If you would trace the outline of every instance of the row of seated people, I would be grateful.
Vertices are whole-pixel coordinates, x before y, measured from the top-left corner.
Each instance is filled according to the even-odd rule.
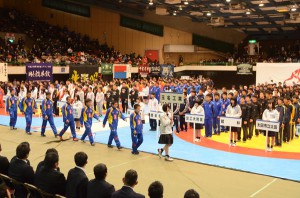
[[[94,166],[94,172],[95,178],[89,181],[89,180],[85,172],[85,167],[88,160],[88,155],[83,152],[77,152],[74,157],[75,164],[76,164],[75,168],[70,169],[66,178],[59,168],[59,158],[58,151],[53,148],[47,150],[43,161],[38,164],[35,172],[28,159],[30,151],[30,144],[27,142],[22,142],[17,147],[15,156],[9,162],[7,158],[3,156],[0,156],[0,176],[1,180],[0,189],[0,197],[3,198],[7,197],[26,198],[30,197],[35,198],[60,198],[64,196],[68,198],[145,198],[145,196],[134,191],[134,187],[138,184],[138,175],[136,171],[131,169],[126,172],[123,181],[124,185],[121,189],[116,191],[114,186],[106,181],[107,173],[107,169],[106,165],[101,163]],[[163,186],[160,181],[155,181],[148,187],[148,196],[151,198],[163,198]],[[195,190],[191,189],[185,192],[184,198],[200,198],[199,194]],[[0,151],[2,150],[0,144]]]

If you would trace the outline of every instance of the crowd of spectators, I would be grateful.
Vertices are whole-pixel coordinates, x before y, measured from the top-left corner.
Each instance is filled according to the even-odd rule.
[[[108,170],[105,164],[101,163],[95,165],[93,170],[95,178],[91,180],[89,180],[85,172],[85,167],[88,161],[88,155],[84,152],[77,152],[74,157],[75,167],[70,169],[66,177],[59,169],[59,158],[60,156],[55,148],[51,148],[46,151],[44,160],[39,163],[35,172],[29,161],[30,145],[28,142],[21,142],[16,149],[16,155],[9,161],[5,156],[0,156],[0,171],[2,180],[0,184],[0,197],[6,198],[15,197],[27,197],[28,193],[28,184],[36,186],[38,188],[35,192],[38,193],[50,196],[51,195],[61,195],[70,198],[80,197],[81,198],[132,198],[144,198],[145,196],[134,191],[134,187],[138,184],[138,174],[135,170],[131,169],[126,172],[122,180],[124,184],[122,188],[117,191],[114,186],[106,181]],[[151,198],[164,198],[164,189],[162,183],[156,180],[155,182],[151,183],[148,189],[148,196]],[[182,196],[185,198],[199,198],[200,196],[195,190],[190,189]],[[32,196],[34,191],[30,191]],[[36,193],[35,197],[39,197]]]
[[[65,27],[53,26],[23,13],[12,10],[6,10],[1,14],[0,25],[0,32],[7,32],[12,31],[26,34],[28,38],[33,39],[33,46],[26,46],[23,38],[17,40],[19,41],[13,43],[8,40],[0,39],[0,60],[4,62],[13,63],[16,65],[28,62],[50,62],[56,65],[67,65],[71,63],[76,64],[90,64],[113,63],[127,63],[135,65],[143,59],[140,55],[136,56],[134,52],[127,54],[123,54],[119,51],[115,50],[114,47],[110,47],[105,43],[101,45],[97,39],[91,39],[89,36],[80,34],[69,30]]]

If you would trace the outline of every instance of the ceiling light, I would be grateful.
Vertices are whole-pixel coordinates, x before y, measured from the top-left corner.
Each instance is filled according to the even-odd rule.
[[[182,6],[180,5],[178,9],[179,10],[181,11],[182,10]]]
[[[260,1],[259,7],[263,7],[264,5],[263,1]]]
[[[184,3],[184,5],[188,5],[189,4],[188,0],[185,0]]]
[[[232,0],[226,0],[227,4],[228,3]]]
[[[153,0],[149,0],[149,5],[153,5]]]
[[[295,5],[293,5],[291,9],[292,12],[295,12],[297,9]]]
[[[211,16],[211,12],[209,12],[205,15],[210,16]]]
[[[251,13],[249,9],[247,9],[246,14],[246,15],[250,15]]]
[[[176,11],[174,11],[173,14],[175,17],[177,15]]]

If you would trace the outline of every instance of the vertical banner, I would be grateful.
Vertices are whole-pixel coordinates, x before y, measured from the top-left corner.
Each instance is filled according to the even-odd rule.
[[[7,63],[0,63],[0,81],[3,82],[7,82],[8,80],[8,70]]]
[[[112,75],[113,73],[113,64],[109,63],[102,63],[101,66],[101,74],[104,75]]]
[[[164,64],[162,66],[161,64],[161,69],[160,74],[161,72],[161,77],[166,78],[170,78],[174,77],[174,65],[170,65]]]
[[[157,50],[145,50],[145,56],[153,62],[158,62],[159,60],[159,51]]]
[[[150,76],[159,76],[161,72],[160,65],[157,63],[151,63],[149,67],[149,70]]]
[[[53,68],[52,63],[26,63],[26,77],[27,81],[52,81],[53,79]]]
[[[140,64],[138,67],[138,72],[141,77],[147,77],[149,73],[149,65],[147,64]]]
[[[72,81],[77,82],[80,80],[87,81],[89,81],[88,80],[93,82],[98,79],[99,73],[98,74],[99,69],[98,65],[84,65],[70,64],[69,69],[69,76]]]
[[[129,64],[114,64],[113,67],[113,78],[124,79],[131,78],[131,65]]]

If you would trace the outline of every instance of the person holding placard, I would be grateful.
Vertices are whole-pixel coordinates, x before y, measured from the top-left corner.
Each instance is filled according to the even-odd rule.
[[[268,101],[267,105],[267,109],[263,112],[262,120],[276,122],[280,121],[279,120],[279,112],[275,109],[275,105],[272,101]],[[273,147],[275,143],[275,132],[270,131],[268,132],[267,143],[267,151],[272,151]],[[270,139],[272,139],[271,144],[270,146]]]
[[[162,154],[165,150],[165,160],[168,161],[173,161],[173,160],[169,155],[169,148],[172,146],[173,142],[173,134],[172,136],[173,130],[172,132],[173,121],[172,116],[170,111],[170,107],[168,104],[164,104],[162,107],[163,112],[164,112],[160,117],[160,137],[158,143],[160,144],[164,144],[166,145],[162,148],[158,149],[158,154],[161,159],[162,155]]]
[[[237,103],[237,98],[233,97],[235,98],[231,98],[230,103],[230,104],[227,108],[225,116],[228,117],[236,118],[240,118],[242,114],[241,108],[240,107]],[[238,129],[237,127],[232,127],[231,130],[230,145],[232,146],[236,146],[237,139],[237,135]]]
[[[201,105],[201,101],[198,99],[197,99],[194,104],[193,108],[191,110],[191,114],[202,115],[204,115],[204,110],[202,106]],[[203,125],[198,123],[196,123],[195,126],[196,133],[195,136],[196,137],[195,142],[200,142],[201,140],[201,130],[203,129]]]
[[[74,110],[74,119],[76,126],[76,131],[79,132],[80,130],[81,125],[80,121],[81,113],[83,106],[83,104],[81,103],[79,95],[76,94],[74,98],[74,101],[72,105]],[[77,111],[76,115],[75,112],[75,111]]]
[[[32,98],[31,97],[31,93],[29,92],[28,91],[26,97],[24,97],[21,101],[19,105],[20,110],[25,116],[26,124],[26,128],[25,130],[26,134],[31,135],[30,128],[31,130],[32,118],[32,113],[33,115],[36,111],[37,107],[35,100]]]
[[[150,96],[149,105],[149,114],[150,116],[150,112],[153,111],[157,112],[158,110],[158,101],[155,97],[155,93],[153,91]],[[156,131],[157,127],[157,123],[156,119],[151,119],[149,115],[150,129],[150,131]]]

